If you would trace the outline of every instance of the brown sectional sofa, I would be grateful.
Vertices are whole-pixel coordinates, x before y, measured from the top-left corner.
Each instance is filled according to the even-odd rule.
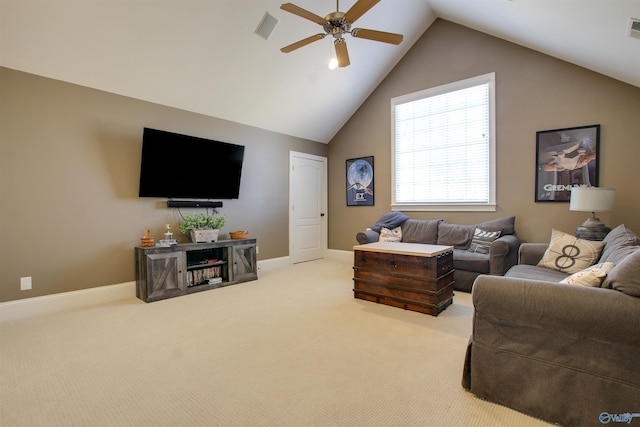
[[[503,277],[481,275],[476,279],[472,293],[474,307],[473,330],[467,349],[462,385],[478,397],[503,405],[544,420],[566,426],[595,426],[640,413],[640,238],[622,224],[610,232],[604,240],[605,245],[598,262],[611,262],[615,264],[600,287],[593,287],[558,283],[569,274],[536,265],[545,252],[547,244],[523,243],[520,248],[519,264],[508,271]]]
[[[515,217],[508,217],[471,225],[448,224],[442,219],[426,220],[412,219],[400,212],[390,212],[381,217],[378,222],[365,230],[357,233],[356,239],[360,245],[379,241],[381,227],[392,229],[401,226],[402,234],[402,242],[445,245],[454,247],[453,261],[454,273],[454,289],[462,291],[470,292],[475,279],[481,274],[502,275],[511,267],[517,263],[518,249],[520,241],[515,232]],[[469,251],[477,228],[491,232],[500,230],[500,237],[491,243],[488,254]]]

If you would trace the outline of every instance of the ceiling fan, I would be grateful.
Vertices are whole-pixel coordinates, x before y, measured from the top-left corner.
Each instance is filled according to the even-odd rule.
[[[322,26],[325,33],[316,34],[284,47],[280,49],[283,53],[288,53],[299,48],[321,39],[328,35],[333,36],[337,59],[339,67],[347,67],[350,63],[346,42],[343,36],[349,34],[354,37],[398,45],[402,42],[403,36],[399,34],[360,28],[351,29],[352,24],[381,0],[359,0],[345,13],[339,11],[339,0],[336,0],[336,12],[332,12],[323,18],[317,15],[291,3],[286,3],[281,5],[281,9],[289,12],[314,22]]]

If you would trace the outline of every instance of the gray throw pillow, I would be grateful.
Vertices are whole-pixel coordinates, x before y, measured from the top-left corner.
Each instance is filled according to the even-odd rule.
[[[640,243],[640,238],[623,224],[622,224],[609,232],[603,241],[605,245],[599,262],[612,262],[615,264],[619,263],[629,255],[634,252]]]
[[[611,270],[604,281],[602,287],[611,288],[622,292],[631,296],[640,297],[640,247],[636,247],[635,252],[629,255]]]
[[[515,216],[511,216],[497,219],[477,224],[476,227],[486,231],[500,231],[502,235],[510,235],[515,234]]]

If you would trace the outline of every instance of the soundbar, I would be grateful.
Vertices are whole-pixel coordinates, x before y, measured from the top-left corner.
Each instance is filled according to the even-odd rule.
[[[219,208],[223,207],[223,202],[219,201],[199,201],[177,200],[167,200],[167,206],[171,208]]]

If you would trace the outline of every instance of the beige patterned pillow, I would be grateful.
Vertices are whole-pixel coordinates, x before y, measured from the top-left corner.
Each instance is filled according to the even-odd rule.
[[[399,226],[391,230],[382,226],[379,239],[380,242],[400,242],[402,239],[402,230],[400,226]]]
[[[597,264],[573,274],[562,280],[560,283],[596,287],[600,287],[603,281],[609,272],[614,267],[614,263],[610,262],[606,262]]]
[[[551,241],[541,260],[537,265],[543,267],[560,271],[569,274],[576,273],[589,267],[596,263],[599,258],[605,244],[602,242],[579,239],[573,236],[558,230],[552,229]]]

